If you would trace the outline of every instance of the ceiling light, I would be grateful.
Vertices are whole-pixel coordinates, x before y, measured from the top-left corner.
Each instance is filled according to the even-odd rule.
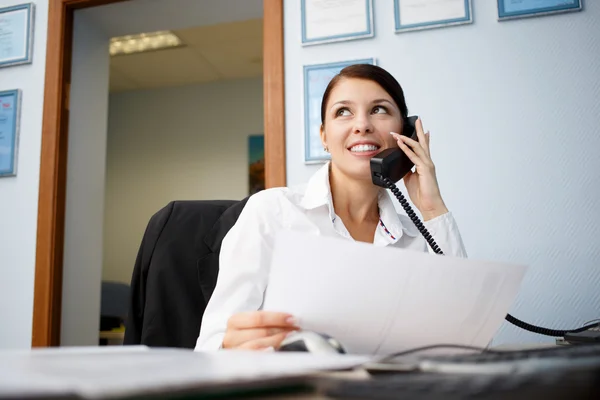
[[[157,31],[159,32],[144,33],[111,38],[110,43],[110,56],[131,54],[181,46],[183,45],[182,40],[170,31]]]

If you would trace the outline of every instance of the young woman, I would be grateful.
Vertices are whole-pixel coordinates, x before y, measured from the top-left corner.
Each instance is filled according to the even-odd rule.
[[[403,125],[407,118],[407,108],[401,86],[388,72],[377,66],[360,64],[344,68],[329,84],[324,94],[321,109],[321,139],[324,147],[331,155],[331,160],[314,174],[304,189],[276,188],[261,191],[249,199],[237,222],[223,240],[220,255],[220,269],[215,289],[205,311],[195,350],[216,350],[222,348],[254,349],[277,348],[289,332],[299,328],[293,316],[284,313],[261,311],[264,293],[266,288],[275,235],[281,230],[295,230],[323,236],[330,236],[371,243],[376,246],[391,246],[428,252],[428,244],[409,218],[396,213],[392,200],[385,190],[371,183],[370,158],[386,148],[398,147],[415,163],[415,172],[409,172],[403,179],[411,200],[418,209],[425,225],[445,254],[464,257],[466,253],[455,221],[442,199],[429,149],[430,135],[424,131],[420,120],[416,124],[418,142],[401,134]]]

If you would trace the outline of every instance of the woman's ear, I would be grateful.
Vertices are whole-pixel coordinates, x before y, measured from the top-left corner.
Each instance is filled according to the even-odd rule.
[[[328,148],[326,138],[326,134],[324,128],[324,124],[321,124],[320,129],[320,136],[324,150],[327,152],[329,151]]]

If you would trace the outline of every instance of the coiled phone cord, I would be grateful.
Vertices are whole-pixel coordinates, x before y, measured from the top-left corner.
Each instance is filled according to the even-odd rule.
[[[381,179],[395,196],[402,206],[409,217],[427,241],[429,245],[436,254],[444,255],[444,254],[431,235],[410,206],[404,196],[394,183],[389,178],[381,176]],[[571,330],[560,330],[550,329],[529,324],[516,318],[509,314],[507,314],[505,318],[507,321],[518,327],[538,334],[555,337],[562,337],[567,333],[575,333],[584,331],[598,325],[597,323],[592,324]]]

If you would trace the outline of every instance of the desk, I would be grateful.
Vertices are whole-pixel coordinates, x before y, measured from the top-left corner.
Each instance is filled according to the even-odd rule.
[[[120,399],[143,398],[149,395],[179,396],[187,393],[210,394],[234,397],[240,393],[254,393],[259,390],[265,394],[290,393],[292,389],[310,389],[317,371],[347,370],[368,361],[365,356],[313,355],[306,353],[278,353],[247,351],[194,352],[188,349],[150,348],[143,346],[91,346],[85,347],[41,348],[37,349],[0,352],[0,398],[73,397],[88,399]]]
[[[332,400],[332,398],[327,396],[319,391],[317,388],[313,391],[308,391],[305,393],[295,393],[283,395],[279,394],[261,396],[261,398],[272,400],[289,400],[293,399],[304,400]],[[316,375],[316,379],[321,379],[334,378],[348,380],[367,380],[373,378],[364,369],[357,369],[352,371],[336,372],[323,372]],[[338,398],[333,400],[339,400]]]
[[[285,400],[289,399],[310,400],[338,400],[339,398],[330,397],[324,394],[323,385],[316,384],[314,390],[303,393],[295,393],[284,395],[278,394],[262,396],[260,397],[271,400]],[[324,381],[329,378],[338,379],[345,381],[364,381],[377,379],[364,370],[359,368],[352,371],[336,372],[323,372],[315,375],[315,379]],[[491,350],[513,351],[534,349],[551,348],[557,346],[552,343],[534,343],[530,344],[504,344],[490,347]],[[412,380],[410,376],[414,376],[414,379],[418,379],[424,374],[416,372],[399,372],[396,374],[401,374]],[[563,391],[567,390],[563,387]],[[395,374],[391,373],[388,376]],[[549,397],[553,399],[556,397]]]
[[[311,355],[306,353],[284,353],[229,351],[198,353],[182,349],[152,349],[142,346],[110,346],[82,348],[52,348],[23,351],[0,351],[0,398],[41,395],[77,396],[93,399],[128,399],[163,393],[165,397],[183,395],[188,389],[198,394],[215,395],[219,398],[240,398],[242,393],[275,400],[293,399],[310,400],[327,400],[326,389],[336,379],[358,383],[378,380],[359,367],[368,359],[364,357]],[[574,395],[566,398],[578,398],[575,394],[587,390],[600,396],[600,384],[588,390],[589,381],[582,380],[582,370],[566,370],[572,375],[558,379],[543,369],[545,380],[531,391],[514,393],[505,397],[516,400],[540,397],[554,400],[566,392]],[[505,379],[513,374],[442,374],[409,372],[400,373],[402,381],[394,390],[408,394],[415,383],[440,389],[439,383],[451,382],[456,387],[463,387],[464,377],[483,376]],[[595,371],[600,375],[600,352],[596,358]],[[503,394],[496,387],[491,390],[493,395]],[[419,392],[419,400],[426,393]],[[365,393],[364,388],[357,393]],[[524,375],[516,374],[519,379]],[[440,382],[442,376],[447,379]],[[350,393],[356,393],[354,387]]]

